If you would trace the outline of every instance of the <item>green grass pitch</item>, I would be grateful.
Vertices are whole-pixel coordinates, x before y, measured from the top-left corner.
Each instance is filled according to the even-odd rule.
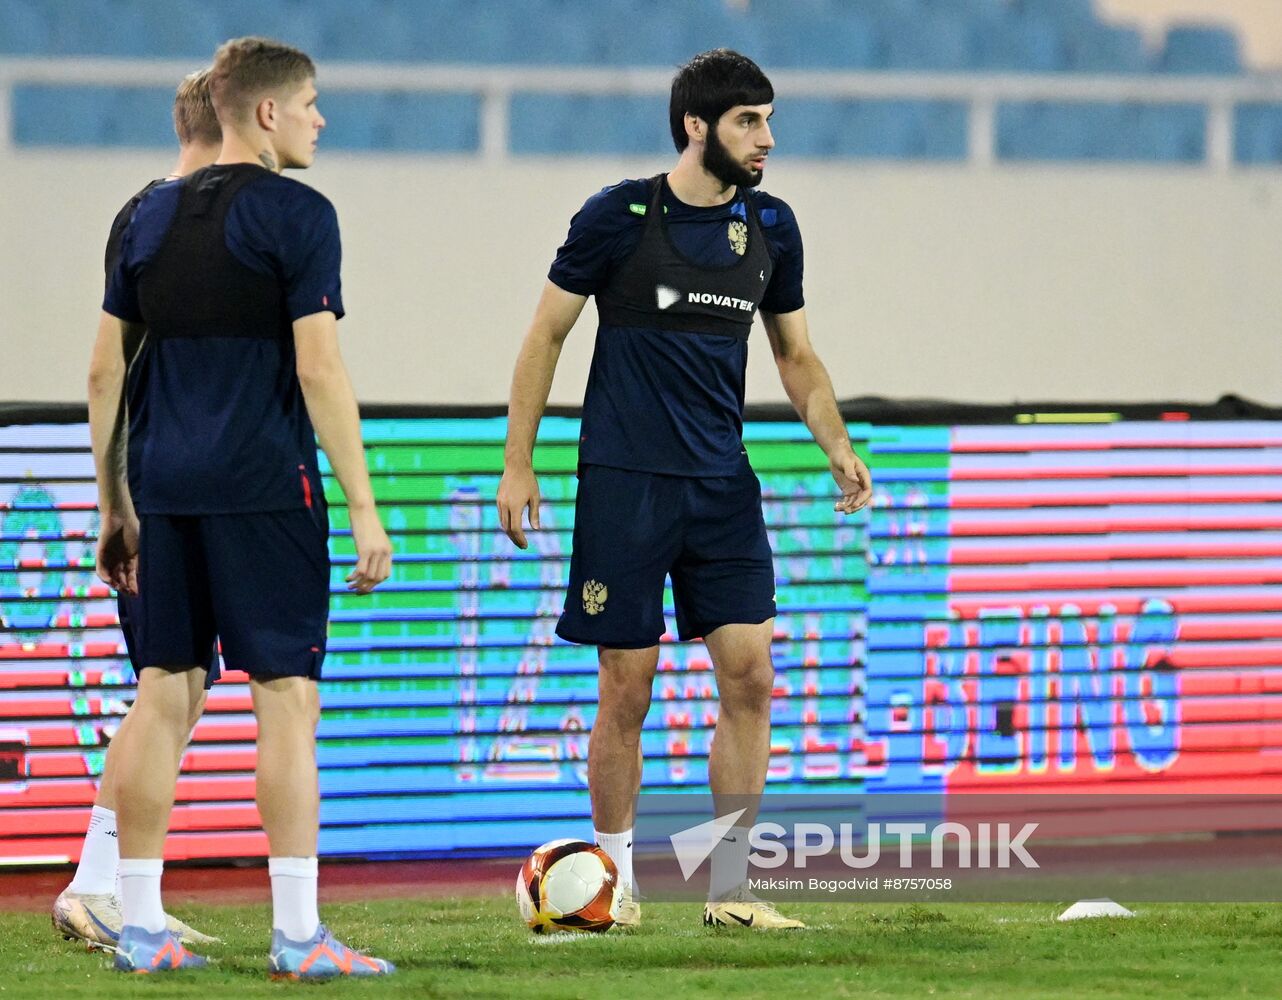
[[[1047,904],[982,904],[910,905],[792,904],[785,908],[811,923],[809,931],[772,933],[704,929],[698,904],[645,904],[639,931],[535,939],[517,920],[512,900],[492,896],[466,899],[401,899],[325,905],[322,915],[344,940],[399,963],[398,975],[381,982],[332,982],[321,987],[270,982],[263,971],[270,920],[268,906],[174,906],[192,924],[223,937],[224,943],[204,950],[217,964],[200,972],[131,977],[111,971],[109,956],[84,951],[54,935],[46,913],[0,913],[0,998],[229,997],[280,996],[291,990],[322,988],[327,996],[590,998],[770,997],[791,1000],[837,997],[1113,998],[1282,997],[1282,904],[1157,904],[1138,906],[1135,920],[1097,919],[1060,924],[1053,918],[1063,907]]]

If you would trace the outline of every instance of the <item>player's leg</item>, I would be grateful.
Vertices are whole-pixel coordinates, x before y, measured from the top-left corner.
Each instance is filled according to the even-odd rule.
[[[119,858],[115,786],[118,754],[114,748],[131,727],[131,714],[126,714],[104,756],[104,766],[77,868],[71,882],[56,899],[52,911],[52,925],[64,938],[81,940],[91,947],[114,949],[123,924],[118,895]],[[140,670],[136,642],[137,598],[121,593],[117,601],[119,622],[134,673]],[[189,731],[194,729],[203,712],[209,687],[219,677],[217,654],[211,645],[204,690],[192,708]],[[217,938],[201,933],[170,914],[166,914],[166,928],[178,933],[186,945],[218,942]]]
[[[704,638],[712,659],[719,693],[719,711],[709,758],[709,776],[716,816],[746,809],[712,853],[709,900],[725,900],[738,891],[748,876],[748,832],[755,820],[769,760],[771,695],[775,676],[770,649],[774,618],[758,624],[728,624],[715,629]]]
[[[751,472],[738,476],[685,481],[686,520],[683,547],[672,573],[679,635],[683,639],[704,637],[717,677],[720,707],[709,760],[710,780],[718,815],[746,810],[712,852],[712,876],[704,920],[707,925],[771,929],[803,926],[747,892],[748,835],[765,782],[769,755],[771,695],[775,678],[770,650],[775,613],[773,560],[762,514],[760,485]]]
[[[678,479],[598,466],[580,468],[570,574],[564,609],[556,633],[568,641],[599,646],[598,710],[589,743],[589,776],[596,841],[616,863],[624,896],[617,923],[624,928],[640,923],[632,870],[632,823],[642,766],[641,734],[657,666],[658,642],[666,630],[662,603],[665,578],[679,548],[681,508]]]
[[[614,649],[602,647],[599,651],[598,708],[589,743],[589,783],[595,840],[616,864],[624,897],[617,922],[625,928],[639,923],[639,907],[636,903],[632,861],[634,811],[642,775],[643,757],[641,739],[644,721],[650,707],[652,688],[658,661],[658,645],[641,649]]]
[[[269,841],[269,870],[273,901],[273,928],[268,965],[272,977],[296,979],[381,975],[395,971],[390,962],[362,955],[338,941],[320,921],[317,904],[319,799],[315,736],[320,714],[318,682],[323,662],[328,615],[330,567],[324,507],[301,510],[202,518],[205,551],[209,554],[212,591],[226,665],[250,673],[254,709],[258,724],[256,787],[258,806]]]
[[[118,733],[114,743],[119,777],[115,784],[121,860],[119,865],[123,925],[117,945],[116,968],[128,972],[149,972],[201,966],[205,960],[186,952],[177,933],[169,930],[161,898],[162,859],[182,753],[190,735],[189,718],[203,695],[205,675],[202,665],[176,669],[149,667],[140,673],[137,698],[130,712],[131,724]]]

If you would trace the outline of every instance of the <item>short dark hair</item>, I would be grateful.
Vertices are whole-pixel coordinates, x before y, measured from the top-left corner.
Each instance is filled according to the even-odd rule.
[[[256,104],[269,92],[300,86],[316,75],[315,66],[307,54],[293,47],[265,38],[250,36],[227,41],[217,50],[211,71],[210,84],[211,99],[221,124],[245,122],[252,116]]]
[[[210,68],[187,75],[179,86],[176,93],[173,109],[174,127],[180,143],[186,145],[197,141],[208,144],[218,144],[221,140],[221,128],[214,110],[210,93]]]
[[[759,105],[773,103],[774,92],[770,81],[754,61],[740,53],[724,48],[701,52],[679,69],[673,80],[670,101],[670,124],[673,141],[679,153],[689,145],[684,122],[685,114],[692,114],[713,126],[726,111],[738,105]]]

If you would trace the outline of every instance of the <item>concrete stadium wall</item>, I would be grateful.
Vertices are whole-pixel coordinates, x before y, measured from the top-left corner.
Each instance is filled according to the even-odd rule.
[[[812,333],[841,396],[939,397],[970,401],[1212,399],[1225,392],[1282,403],[1282,252],[1282,174],[1244,171],[1215,176],[1192,169],[1009,167],[986,171],[958,167],[804,164],[780,154],[769,168],[768,189],[790,201],[799,214],[807,249],[806,285]],[[345,245],[343,345],[360,399],[370,402],[494,403],[505,401],[512,361],[557,244],[582,199],[606,183],[663,169],[667,162],[530,160],[496,167],[449,159],[339,157],[322,153],[320,165],[301,177],[334,199]],[[0,338],[0,400],[80,400],[100,300],[102,245],[114,211],[145,181],[170,169],[170,160],[150,153],[62,153],[25,151],[0,158]],[[595,319],[591,305],[565,348],[552,402],[578,403],[590,359]],[[784,399],[763,335],[754,335],[748,399],[762,402]]]

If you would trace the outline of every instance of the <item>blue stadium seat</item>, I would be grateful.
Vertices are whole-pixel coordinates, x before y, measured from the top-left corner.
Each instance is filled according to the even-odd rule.
[[[145,54],[163,57],[191,57],[208,64],[217,47],[227,37],[221,34],[222,26],[211,4],[195,0],[130,0],[130,4],[147,27],[145,36],[142,40],[145,44]]]
[[[930,15],[924,12],[914,20],[885,19],[882,23],[884,48],[883,65],[892,70],[931,71],[954,71],[967,69],[972,61],[972,44],[970,31],[965,21],[948,14]]]
[[[911,22],[919,18],[929,15],[929,0],[843,0],[841,7],[845,10],[853,11],[875,19],[888,21]]]
[[[765,66],[794,69],[839,69],[860,70],[877,68],[880,64],[882,47],[879,32],[871,19],[859,13],[821,14],[793,21],[784,11],[778,14],[771,13],[764,21],[765,33],[759,61]]]
[[[1078,26],[1068,33],[1069,68],[1078,72],[1130,74],[1147,72],[1151,66],[1141,33],[1133,28],[1106,25]]]
[[[1237,163],[1245,165],[1282,165],[1282,104],[1242,104],[1235,109],[1234,133],[1234,158]]]
[[[603,55],[598,39],[601,32],[610,29],[602,20],[589,28],[585,23],[584,12],[580,5],[569,0],[509,0],[503,7],[507,14],[507,28],[502,60],[509,63],[555,65],[592,65],[602,61]]]
[[[53,30],[49,55],[147,56],[152,51],[151,27],[138,8],[127,0],[77,0],[76,3],[58,4],[52,22]]]
[[[603,0],[594,6],[598,23],[606,26],[598,38],[601,61],[607,65],[630,66],[661,66],[671,68],[683,63],[692,56],[684,33],[681,29],[679,12],[675,12],[660,4],[652,8],[637,0]]]
[[[267,37],[296,46],[308,52],[317,51],[321,38],[320,21],[315,5],[301,0],[218,0],[206,5],[217,18],[219,35],[223,40],[250,35]]]
[[[975,27],[972,33],[972,66],[981,70],[1011,72],[1056,72],[1068,69],[1070,64],[1070,51],[1064,27],[1056,21],[1040,17],[988,19]]]
[[[1013,0],[1012,9],[1022,16],[1038,17],[1055,20],[1066,25],[1078,26],[1098,23],[1094,6],[1094,0]]]
[[[404,5],[377,0],[348,0],[344,2],[326,1],[318,4],[314,15],[317,20],[318,42],[314,55],[321,60],[411,62],[424,58],[415,50],[414,42],[416,31],[411,15]]]
[[[628,156],[671,154],[673,147],[668,127],[667,102],[662,96],[626,96],[570,95],[524,92],[514,95],[511,111],[510,148],[514,154],[568,154]]]
[[[1237,36],[1228,29],[1210,26],[1185,25],[1171,27],[1168,31],[1159,67],[1163,72],[1187,74],[1216,74],[1229,75],[1241,73],[1242,67]]]
[[[836,155],[837,135],[841,127],[838,101],[803,98],[776,102],[776,111],[770,125],[781,153],[791,157],[830,157]]]
[[[328,122],[321,141],[321,148],[354,151],[441,153],[472,153],[479,148],[479,96],[467,94],[432,94],[397,92],[372,92],[336,91],[325,95],[322,109]]]
[[[172,128],[172,90],[167,88],[119,88],[96,86],[32,85],[15,87],[13,97],[13,134],[16,144],[24,146],[151,147],[175,147],[176,141]]]
[[[1154,162],[1176,163],[1201,161],[1205,154],[1205,109],[1193,105],[1156,105],[1072,102],[1007,102],[999,105],[997,120],[997,148],[999,159],[1016,160]]]
[[[13,55],[35,55],[47,53],[52,45],[53,28],[48,7],[25,0],[0,0],[0,54]]]
[[[966,110],[963,104],[947,102],[880,100],[854,101],[807,99],[787,102],[777,111],[774,131],[782,153],[788,156],[811,157],[898,158],[947,160],[962,159],[966,156]]]

